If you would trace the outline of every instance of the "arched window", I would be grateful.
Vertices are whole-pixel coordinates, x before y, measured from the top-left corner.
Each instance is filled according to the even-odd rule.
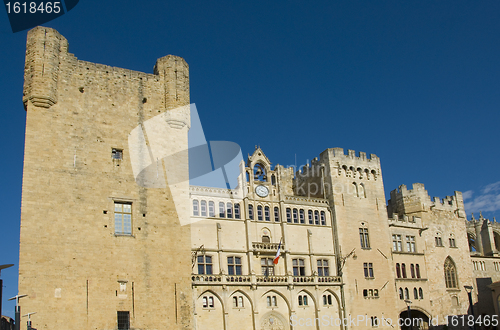
[[[314,212],[315,225],[319,225],[319,212],[317,211]]]
[[[213,201],[209,201],[209,217],[215,217],[215,206]]]
[[[320,216],[321,221],[321,225],[324,225],[322,226],[326,225],[326,221],[325,212],[323,211],[321,211]]]
[[[266,170],[264,166],[262,164],[258,163],[254,165],[254,180],[257,181],[267,181]]]
[[[401,268],[399,263],[397,263],[396,266],[396,272],[397,278],[401,278]]]
[[[414,264],[411,264],[410,267],[411,278],[415,278],[415,269]]]
[[[286,214],[287,222],[290,223],[292,222],[291,210],[290,208],[286,208]]]
[[[293,211],[293,221],[294,223],[298,223],[298,210],[294,208]]]
[[[276,185],[276,176],[273,174],[271,177],[271,183],[272,185]]]
[[[278,207],[274,207],[274,220],[275,222],[279,222],[280,220],[279,212],[279,208]]]
[[[420,269],[419,264],[416,264],[416,278],[421,278],[420,271]]]
[[[309,224],[313,224],[313,212],[314,211],[310,210],[308,212],[308,218]]]
[[[199,201],[197,200],[193,200],[193,215],[195,216],[199,216]]]
[[[352,188],[353,192],[352,192],[354,196],[359,197],[358,192],[358,188],[356,183],[354,181],[352,184]]]
[[[458,288],[458,284],[457,273],[456,268],[454,263],[449,256],[445,261],[444,266],[444,272],[446,288]]]
[[[417,300],[418,300],[418,292],[417,288],[414,288],[413,292],[414,290],[414,299]]]
[[[303,224],[305,223],[305,214],[304,209],[300,209],[299,214],[300,219],[300,223]]]
[[[402,267],[402,278],[407,278],[406,267],[405,263],[403,263],[401,269]]]
[[[263,206],[259,205],[257,207],[257,218],[260,222],[261,221],[263,220],[263,216],[262,207]]]
[[[359,197],[364,198],[366,198],[366,195],[365,188],[363,184],[360,184],[358,188],[359,188]]]
[[[419,299],[424,299],[423,293],[423,289],[421,288],[419,288]]]
[[[205,200],[202,200],[201,203],[201,216],[202,216],[206,217],[207,215],[207,204]]]
[[[409,291],[408,288],[405,288],[404,291],[405,299],[409,300],[410,299],[409,295]]]
[[[227,211],[227,218],[233,218],[233,207],[232,203],[228,202],[226,205]]]
[[[398,293],[399,291],[399,297],[402,301],[404,299],[403,290],[402,288],[399,288]]]
[[[225,206],[224,202],[220,202],[219,205],[219,217],[221,218],[225,218]]]
[[[234,211],[235,219],[240,219],[240,205],[241,204],[237,203],[235,204],[234,205]]]
[[[254,219],[253,206],[252,204],[249,204],[248,209],[248,215],[250,220],[253,220]]]
[[[270,237],[267,235],[263,235],[262,238],[262,242],[265,243],[270,243]]]
[[[475,239],[473,235],[469,233],[468,234],[468,240],[469,248],[470,252],[475,252],[477,251]]]
[[[265,216],[265,221],[270,221],[270,210],[268,206],[265,206],[265,210],[264,208],[265,214],[264,214]]]

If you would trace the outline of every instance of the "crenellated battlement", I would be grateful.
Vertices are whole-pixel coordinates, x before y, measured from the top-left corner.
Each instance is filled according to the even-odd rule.
[[[431,198],[424,186],[424,184],[418,183],[414,183],[412,189],[408,189],[406,185],[402,185],[397,189],[391,191],[388,203],[388,212],[389,216],[396,214],[409,214],[417,212],[421,212],[436,211],[436,210],[454,212],[459,218],[465,218],[465,213],[462,192],[455,191],[454,196],[447,196],[442,199],[438,197]]]

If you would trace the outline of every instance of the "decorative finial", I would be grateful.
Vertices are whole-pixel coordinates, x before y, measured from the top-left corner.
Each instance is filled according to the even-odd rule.
[[[483,219],[482,211],[480,211],[480,218],[478,219]]]
[[[474,215],[471,211],[471,220],[475,220]]]

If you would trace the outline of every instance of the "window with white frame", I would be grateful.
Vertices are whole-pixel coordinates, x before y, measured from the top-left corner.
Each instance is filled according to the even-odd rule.
[[[273,258],[261,258],[261,267],[262,275],[267,276],[273,276],[274,274],[274,267]]]
[[[132,203],[115,202],[114,205],[115,235],[132,235],[132,227],[131,223],[132,219]]]
[[[278,207],[274,207],[274,220],[275,222],[279,222],[280,220],[279,209]]]
[[[201,216],[206,217],[207,215],[207,202],[204,200],[202,200],[201,203]]]
[[[293,222],[292,221],[291,209],[290,208],[286,208],[286,214],[287,222],[289,223]]]
[[[314,211],[310,210],[308,212],[308,220],[309,224],[313,225],[312,224],[314,223],[313,218],[313,212]]]
[[[239,203],[235,203],[234,206],[234,211],[235,219],[240,219],[241,215],[240,214],[240,205]]]
[[[232,203],[228,202],[227,204],[226,202],[227,218],[228,218],[232,219],[233,217],[233,207]]]
[[[393,244],[393,251],[402,251],[402,240],[401,235],[395,234],[393,236],[392,234]]]
[[[305,276],[305,263],[304,259],[292,259],[293,272],[293,276]]]
[[[219,202],[219,217],[221,218],[225,218],[225,211],[226,213],[225,207],[225,203],[223,202]]]
[[[368,228],[359,228],[359,234],[360,238],[361,248],[365,249],[369,249],[370,247],[369,237]]]
[[[298,211],[295,207],[293,210],[293,223],[297,223],[299,222],[298,219]]]
[[[199,216],[199,201],[197,200],[193,200],[193,216]]]
[[[325,226],[326,224],[326,216],[324,211],[321,211],[320,214],[321,225]]]
[[[259,205],[257,207],[257,218],[259,221],[263,221],[263,212],[262,207],[263,206]]]
[[[300,209],[299,214],[299,219],[301,224],[304,224],[305,222],[305,213],[304,209]]]
[[[270,210],[269,206],[265,206],[264,211],[265,222],[266,221],[270,221]]]
[[[208,207],[208,211],[209,217],[215,217],[215,203],[213,201],[209,201]]]
[[[415,237],[416,236],[406,236],[407,252],[416,252]]]

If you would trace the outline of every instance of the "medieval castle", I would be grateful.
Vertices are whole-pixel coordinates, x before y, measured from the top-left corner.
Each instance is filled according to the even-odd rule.
[[[31,320],[38,330],[74,329],[99,330],[158,329],[241,330],[328,329],[410,329],[410,325],[397,323],[414,318],[413,329],[468,328],[469,291],[475,316],[490,320],[475,327],[489,329],[498,323],[500,295],[500,225],[483,218],[467,220],[461,192],[443,199],[430,197],[423,184],[398,187],[386,200],[379,157],[337,148],[326,149],[306,167],[294,173],[294,169],[274,165],[258,146],[248,160],[240,163],[237,188],[229,189],[189,185],[188,131],[190,127],[188,65],[182,58],[169,55],[156,60],[154,75],[82,61],[68,51],[68,41],[54,29],[38,27],[28,32],[23,103],[27,112],[20,238],[19,292],[29,296],[20,301],[24,312],[36,311]],[[157,117],[157,126],[150,123]]]

